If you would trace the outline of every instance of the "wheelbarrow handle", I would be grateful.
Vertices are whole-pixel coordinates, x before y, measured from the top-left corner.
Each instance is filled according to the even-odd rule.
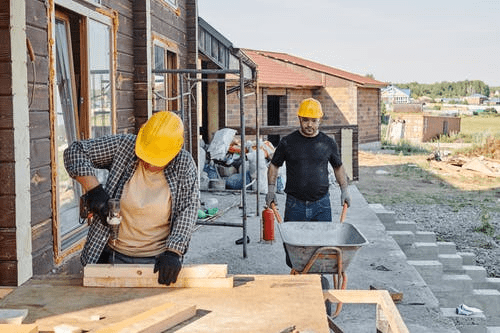
[[[282,220],[280,215],[276,207],[276,205],[273,201],[270,205],[272,207],[270,207],[273,211],[278,222],[278,223],[282,223]]]
[[[342,211],[340,219],[340,223],[343,223],[345,219],[347,211],[348,205],[346,202],[344,202]]]

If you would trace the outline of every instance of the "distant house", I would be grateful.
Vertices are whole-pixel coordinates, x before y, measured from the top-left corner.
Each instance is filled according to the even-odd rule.
[[[491,98],[490,100],[489,98],[488,105],[500,105],[500,98]]]
[[[391,142],[396,143],[401,140],[405,140],[412,143],[416,143],[427,142],[433,139],[437,138],[441,135],[447,135],[460,132],[461,119],[460,117],[436,116],[420,113],[407,113],[405,114],[400,114],[395,119],[390,122],[386,137]]]
[[[403,89],[393,85],[389,86],[381,90],[381,97],[383,102],[387,104],[406,104],[410,103],[411,97],[411,89]]]
[[[255,109],[257,103],[259,109],[260,124],[274,126],[299,126],[296,114],[300,102],[305,98],[313,97],[320,101],[325,115],[322,122],[322,126],[344,125],[358,125],[359,144],[380,142],[380,89],[386,86],[386,83],[375,80],[371,78],[351,73],[308,60],[284,53],[245,49],[241,50],[256,64],[258,75],[257,81],[259,102],[255,103],[255,97],[247,97],[245,111],[255,122]],[[239,114],[236,96],[228,95],[228,125],[239,126]]]
[[[474,105],[484,104],[482,103],[488,100],[488,97],[484,95],[480,94],[474,94],[464,98],[467,102],[469,104],[476,104]]]

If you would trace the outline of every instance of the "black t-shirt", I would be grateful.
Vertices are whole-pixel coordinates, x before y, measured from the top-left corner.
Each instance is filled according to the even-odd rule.
[[[340,167],[342,164],[335,139],[332,138],[321,132],[314,137],[304,137],[298,130],[282,138],[275,152],[271,162],[275,165],[281,167],[286,161],[286,174],[287,178],[286,183],[285,192],[290,195],[298,199],[306,201],[315,201],[327,194],[329,186],[328,173],[328,162],[335,168]]]

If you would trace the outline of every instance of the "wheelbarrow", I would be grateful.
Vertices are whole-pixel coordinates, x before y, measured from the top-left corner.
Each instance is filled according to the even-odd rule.
[[[346,289],[347,285],[347,275],[345,271],[354,257],[358,249],[364,245],[368,244],[367,240],[355,226],[349,223],[344,223],[345,216],[347,211],[347,204],[345,203],[341,214],[340,223],[318,222],[292,222],[281,223],[281,219],[275,207],[272,207],[277,215],[278,222],[278,228],[288,254],[292,267],[291,274],[333,274],[334,289]],[[332,318],[337,317],[340,312],[342,307],[342,303],[337,303],[337,308]]]

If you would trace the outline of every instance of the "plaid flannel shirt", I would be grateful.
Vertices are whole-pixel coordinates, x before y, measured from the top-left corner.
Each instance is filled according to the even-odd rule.
[[[66,169],[71,177],[95,175],[95,169],[107,169],[109,174],[104,188],[111,198],[121,198],[124,186],[134,173],[137,167],[139,160],[135,153],[136,134],[119,134],[106,136],[95,139],[77,141],[71,144],[64,152],[64,161]],[[196,166],[190,153],[183,149],[166,167],[163,173],[170,187],[172,200],[171,231],[166,240],[165,248],[173,250],[182,254],[186,253],[197,218],[199,185]],[[94,223],[90,226],[86,241],[80,258],[83,265],[97,262],[108,240],[110,233],[109,228],[99,221],[98,216]]]

